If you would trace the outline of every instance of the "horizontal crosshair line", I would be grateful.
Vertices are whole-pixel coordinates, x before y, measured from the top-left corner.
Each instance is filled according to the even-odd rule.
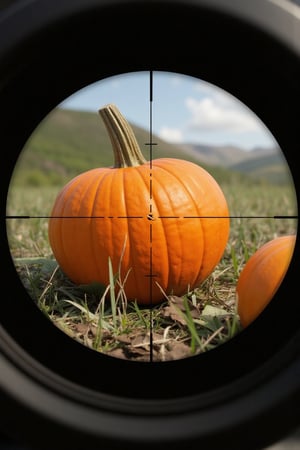
[[[243,219],[250,219],[254,218],[261,219],[270,219],[268,218],[275,219],[298,219],[298,216],[279,215],[269,216],[254,216],[256,215],[250,216],[246,216],[242,215],[240,216],[183,216],[183,218],[221,218],[238,219],[242,218]]]
[[[117,219],[149,219],[149,215],[147,216],[85,216],[43,216],[17,215],[5,216],[6,219],[69,219]],[[298,216],[283,215],[263,216],[252,216],[248,215],[232,216],[200,216],[202,215],[196,216],[157,216],[156,218],[161,219],[181,219],[179,218],[188,219],[194,219],[198,218],[202,219],[209,218],[209,219],[216,218],[220,218],[221,219],[225,218],[232,219],[265,219],[298,219]],[[155,221],[155,216],[152,217]]]
[[[204,216],[198,215],[200,216],[157,216],[157,218],[164,219],[172,218],[177,219],[183,218],[186,219],[190,219],[199,218],[203,219],[208,218],[218,218],[241,219],[251,219],[249,218],[266,219],[270,218],[273,219],[298,219],[298,216],[279,215],[269,216],[246,216],[242,215],[238,216]]]
[[[58,219],[107,219],[105,218],[114,219],[116,218],[121,219],[132,219],[146,218],[143,216],[38,216],[20,215],[17,215],[13,216],[6,216],[6,219]]]

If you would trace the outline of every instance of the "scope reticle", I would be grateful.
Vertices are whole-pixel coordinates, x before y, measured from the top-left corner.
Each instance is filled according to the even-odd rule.
[[[151,71],[122,74],[103,80],[92,86],[94,93],[96,86],[99,108],[108,103],[125,105],[125,96],[117,89],[114,99],[105,93],[109,85],[124,85],[135,109],[147,116],[148,126],[143,130],[142,126],[132,123],[136,136],[129,133],[122,137],[127,127],[126,123],[116,121],[117,132],[111,132],[114,109],[101,110],[108,138],[99,144],[99,160],[107,155],[106,149],[114,143],[117,149],[121,138],[139,145],[145,159],[137,162],[145,166],[141,182],[147,186],[147,196],[138,214],[127,214],[131,209],[115,185],[107,195],[112,197],[111,203],[120,201],[124,207],[116,210],[110,205],[103,210],[100,197],[91,209],[86,208],[87,213],[78,212],[77,203],[88,202],[76,191],[69,208],[45,210],[45,201],[36,199],[41,204],[33,206],[29,199],[22,214],[16,210],[14,195],[31,158],[35,155],[43,159],[42,164],[50,173],[59,172],[70,182],[73,177],[45,153],[40,155],[34,149],[43,143],[35,138],[39,129],[34,132],[21,154],[12,179],[8,201],[8,234],[12,253],[18,273],[26,289],[37,305],[58,326],[78,341],[96,350],[118,358],[135,359],[141,361],[162,361],[196,355],[222,344],[242,330],[237,313],[236,283],[242,267],[256,248],[277,235],[296,234],[297,208],[293,182],[288,166],[274,138],[255,114],[228,93],[202,80],[176,73]],[[203,215],[194,208],[198,200],[191,195],[192,207],[182,208],[180,214],[160,214],[153,199],[160,188],[155,174],[157,158],[185,159],[203,165],[197,154],[197,148],[185,143],[170,144],[158,134],[181,132],[175,118],[172,129],[172,116],[177,105],[176,89],[166,89],[163,96],[159,83],[165,86],[180,83],[203,89],[198,99],[187,98],[185,106],[203,121],[200,137],[208,135],[209,126],[220,125],[233,141],[242,126],[255,127],[278,149],[274,157],[277,162],[281,160],[282,175],[289,199],[285,205],[266,197],[267,205],[262,204],[266,192],[271,189],[278,191],[278,186],[260,178],[256,183],[248,177],[244,184],[245,190],[238,192],[237,184],[230,182],[230,178],[241,181],[242,176],[236,171],[229,172],[207,164],[207,170],[213,172],[211,183],[216,181],[224,195],[225,202],[222,214]],[[86,281],[77,277],[77,282],[68,277],[50,253],[39,247],[41,239],[49,245],[48,229],[50,225],[60,233],[60,220],[67,224],[59,246],[69,248],[66,253],[74,252],[71,260],[77,260],[77,273],[87,272],[88,259],[80,257],[86,251],[78,238],[73,242],[73,231],[83,224],[82,239],[90,232],[96,234],[96,224],[101,222],[111,229],[106,235],[115,236],[119,246],[118,257],[126,259],[127,239],[142,228],[148,230],[140,235],[140,243],[136,238],[133,247],[147,254],[147,269],[134,270],[142,280],[129,281],[131,267],[121,274],[124,282],[147,284],[146,294],[135,303],[125,295],[122,283],[116,277],[116,264],[111,264],[111,255],[106,255],[107,266],[106,283],[93,278]],[[166,293],[157,281],[160,275],[157,270],[161,250],[156,237],[158,222],[161,227],[160,234],[167,233],[167,229],[183,226],[182,233],[187,232],[183,225],[200,220],[215,237],[215,245],[221,238],[217,229],[225,229],[226,241],[221,252],[217,253],[207,275],[191,287],[188,282],[184,291],[173,292],[170,284]],[[54,129],[49,124],[59,125],[59,130],[72,130],[72,118],[66,116],[66,109],[58,108],[61,117],[50,114],[41,126],[50,139]],[[32,249],[34,254],[24,255],[20,249],[24,243],[24,224],[34,223]],[[188,251],[193,259],[200,246],[196,237],[188,236]],[[156,130],[156,117],[167,112],[165,123],[171,125],[163,130]],[[240,199],[247,192],[254,192],[256,207]],[[31,184],[40,185],[43,174],[31,171]],[[49,205],[53,206],[56,196],[66,183],[60,180],[61,186],[52,196]],[[230,159],[230,153],[236,149],[230,145],[223,155]],[[131,185],[131,199],[134,203],[135,186]],[[175,244],[168,241],[167,247],[170,254]],[[186,119],[185,128],[197,127]],[[182,193],[178,193],[179,201],[188,202]],[[120,235],[125,221],[128,234]],[[68,147],[64,158],[73,158]],[[81,133],[86,137],[90,131],[82,129]],[[140,84],[144,87],[143,95],[139,95]],[[75,148],[77,144],[70,136],[69,140]],[[95,110],[95,116],[100,130],[100,121]],[[113,161],[102,164],[108,169]],[[75,100],[81,91],[67,100]],[[66,309],[58,314],[63,303]],[[75,110],[71,114],[86,114]],[[204,96],[205,91],[215,97]],[[145,129],[149,136],[145,141]],[[86,170],[78,170],[77,176]],[[187,166],[181,173],[186,175]],[[177,175],[181,183],[179,168]],[[166,188],[166,195],[172,195]]]

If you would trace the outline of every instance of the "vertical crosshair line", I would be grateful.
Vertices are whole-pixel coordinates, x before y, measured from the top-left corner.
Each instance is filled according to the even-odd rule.
[[[153,137],[153,133],[152,129],[153,123],[153,77],[153,71],[150,71],[150,75],[149,80],[150,84],[149,91],[149,103],[150,107],[149,108],[149,136],[150,138],[149,142],[150,146],[150,154],[149,158],[150,164],[150,170],[152,170],[152,164],[153,156],[152,152],[153,140],[152,142]]]
[[[149,77],[149,137],[150,151],[149,160],[150,164],[149,183],[149,217],[152,217],[152,161],[153,157],[152,150],[152,141],[153,135],[152,131],[153,109],[153,72],[154,71],[150,70]],[[152,288],[153,278],[152,255],[152,232],[153,232],[151,219],[149,222],[149,249],[150,253],[149,258],[149,285],[150,307],[150,311],[149,315],[150,319],[150,356],[150,362],[154,361],[153,360],[153,326],[152,303]]]

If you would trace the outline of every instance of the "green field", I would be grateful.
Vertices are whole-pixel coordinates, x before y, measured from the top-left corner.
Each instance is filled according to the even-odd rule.
[[[47,219],[7,219],[7,228],[10,250],[20,277],[28,293],[44,314],[65,333],[82,344],[115,357],[147,361],[149,357],[149,326],[153,324],[154,345],[153,350],[154,358],[160,361],[182,358],[210,350],[225,342],[241,330],[236,308],[236,296],[235,287],[239,274],[249,257],[265,242],[277,236],[297,233],[297,219],[275,219],[274,216],[297,216],[297,206],[293,189],[289,186],[261,186],[245,184],[225,183],[222,188],[227,200],[232,218],[229,240],[222,259],[209,278],[197,289],[180,298],[170,298],[159,306],[152,309],[139,307],[136,303],[130,302],[123,296],[116,297],[112,280],[110,287],[100,286],[76,286],[61,272],[54,259],[49,245],[47,231],[48,223]],[[9,193],[7,215],[49,215],[59,188],[52,187],[38,188],[15,188]]]
[[[278,236],[297,233],[297,209],[295,192],[286,171],[283,184],[272,184],[266,179],[255,180],[249,176],[218,167],[205,167],[218,182],[227,200],[230,218],[230,234],[223,256],[211,275],[198,287],[191,292],[188,287],[185,295],[178,297],[170,295],[159,305],[152,308],[139,306],[133,299],[127,299],[123,288],[117,290],[118,275],[111,272],[108,287],[97,284],[77,286],[63,273],[54,258],[48,239],[48,218],[57,195],[62,187],[77,174],[94,167],[106,167],[112,165],[112,149],[98,115],[78,112],[55,111],[50,120],[42,125],[27,143],[26,149],[19,159],[10,187],[7,203],[7,217],[7,234],[10,250],[18,273],[30,297],[53,324],[81,344],[114,357],[148,361],[150,353],[154,359],[160,361],[183,358],[211,350],[230,339],[242,329],[237,312],[236,285],[240,272],[251,255],[266,242]],[[185,159],[184,154],[180,149],[159,141],[159,157],[174,157]],[[136,138],[140,144],[147,142],[145,131],[135,127]],[[153,348],[150,352],[150,333],[152,337]]]

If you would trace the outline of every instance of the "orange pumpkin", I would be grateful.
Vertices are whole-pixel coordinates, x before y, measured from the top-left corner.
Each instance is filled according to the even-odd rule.
[[[242,326],[246,327],[258,316],[272,299],[279,287],[286,273],[291,259],[295,244],[296,235],[287,235],[275,238],[261,246],[248,260],[240,274],[236,288],[238,307],[238,312]]]
[[[139,304],[156,304],[164,300],[164,294],[182,295],[202,283],[214,269],[224,253],[229,233],[228,207],[222,191],[215,179],[201,167],[188,161],[171,158],[161,158],[148,162],[144,159],[132,130],[125,119],[114,105],[107,105],[99,111],[109,133],[115,157],[115,166],[111,168],[95,168],[79,175],[70,181],[57,196],[49,221],[49,240],[55,257],[64,273],[77,284],[86,284],[96,281],[107,286],[109,282],[109,258],[112,264],[114,274],[118,273],[128,300],[136,299]]]

